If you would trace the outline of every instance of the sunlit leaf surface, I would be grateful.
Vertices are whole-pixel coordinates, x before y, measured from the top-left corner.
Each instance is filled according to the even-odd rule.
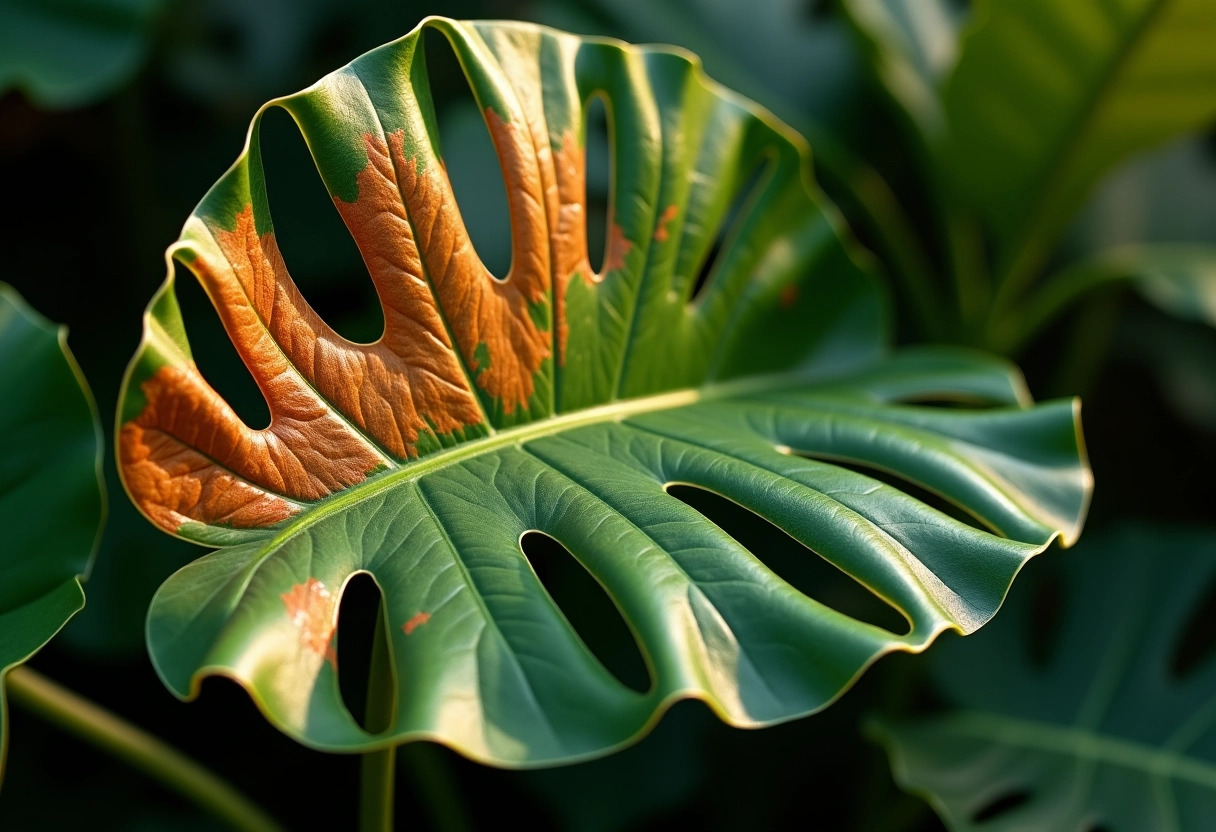
[[[170,277],[151,305],[120,407],[117,451],[126,489],[151,521],[186,539],[227,547],[179,571],[159,591],[148,617],[149,648],[160,675],[179,696],[193,696],[206,674],[238,679],[277,726],[316,748],[356,750],[421,738],[440,740],[476,759],[506,765],[553,763],[600,754],[640,736],[673,700],[699,697],[732,724],[755,727],[807,714],[830,703],[879,655],[922,649],[944,628],[970,633],[994,614],[1019,567],[1058,536],[1069,543],[1079,531],[1090,489],[1073,401],[1032,406],[1014,368],[979,354],[945,349],[887,353],[883,294],[841,235],[837,216],[809,180],[806,143],[762,110],[707,80],[686,52],[577,37],[531,25],[430,20],[408,36],[364,56],[302,93],[272,102],[293,114],[374,281],[384,311],[385,333],[372,344],[350,343],[328,327],[294,286],[276,243],[254,120],[247,150],[200,204],[170,253],[201,280],[272,413],[268,427],[247,426],[203,378],[193,360]],[[427,80],[421,34],[438,31],[458,54],[501,160],[512,220],[513,262],[501,281],[486,270],[469,240],[447,178]],[[796,589],[667,486],[697,485],[753,510],[833,564],[907,623],[896,632],[838,611]],[[390,728],[372,735],[353,718],[340,697],[336,621],[344,587],[359,572],[372,575],[383,592],[395,682]],[[553,538],[607,593],[641,654],[650,682],[641,691],[618,680],[590,649],[542,583],[520,543],[530,530]],[[593,269],[588,256],[583,152],[585,111],[593,96],[606,98],[615,156],[604,262]],[[866,473],[878,469],[942,495],[985,529],[964,522]]]

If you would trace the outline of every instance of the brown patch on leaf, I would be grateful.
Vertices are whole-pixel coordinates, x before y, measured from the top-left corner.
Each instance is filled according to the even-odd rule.
[[[799,290],[797,284],[788,284],[781,289],[779,296],[779,302],[782,308],[787,309],[791,308],[796,304],[799,297]]]
[[[553,229],[551,240],[554,263],[554,286],[556,326],[559,364],[564,363],[568,326],[565,307],[565,298],[569,283],[577,273],[590,284],[599,280],[599,276],[593,272],[588,258],[586,218],[585,151],[572,131],[568,131],[562,136],[560,146],[553,155],[557,186],[557,203],[549,206]]]
[[[297,508],[292,504],[236,477],[199,453],[163,431],[145,428],[136,422],[129,422],[121,429],[118,450],[126,485],[141,510],[157,525],[176,532],[187,521],[242,527],[266,527],[282,521],[296,514]]]
[[[291,590],[280,595],[291,623],[299,630],[300,647],[322,657],[336,668],[337,656],[332,642],[337,623],[335,614],[338,600],[318,579],[310,577],[304,583],[294,585]]]
[[[623,269],[625,265],[625,259],[632,247],[632,242],[625,237],[622,228],[613,221],[609,226],[608,238],[606,244],[604,261],[601,271],[601,276],[609,273]]]
[[[408,636],[416,629],[429,621],[431,617],[430,613],[424,612],[418,612],[402,625],[403,632]]]
[[[441,434],[482,420],[443,328],[442,322],[418,265],[400,204],[385,155],[371,160],[359,177],[360,207],[342,212],[364,254],[384,307],[386,326],[384,336],[371,345],[355,345],[333,331],[306,302],[289,275],[272,233],[257,236],[251,206],[238,214],[234,231],[214,230],[214,236],[226,258],[228,268],[196,268],[222,315],[248,310],[239,338],[232,336],[248,366],[257,373],[249,358],[262,361],[262,352],[276,360],[285,358],[320,395],[395,458],[416,456],[415,444],[420,433],[428,430],[427,416]],[[273,412],[277,396],[266,395]]]
[[[163,366],[140,386],[147,403],[137,418],[124,424],[119,437],[119,460],[128,491],[146,514],[168,530],[176,532],[186,520],[240,527],[259,527],[276,523],[295,513],[295,507],[282,498],[312,501],[361,481],[381,460],[286,367],[280,352],[267,349],[246,360],[271,405],[272,425],[264,430],[254,430],[245,425],[226,402],[205,382],[195,366]],[[226,310],[247,331],[260,326],[247,308]]]
[[[654,239],[658,242],[666,242],[669,236],[667,225],[677,217],[679,209],[677,205],[671,203],[663,212],[658,220],[656,229],[654,233]]]
[[[550,256],[545,191],[532,135],[503,120],[494,110],[487,109],[485,115],[504,173],[511,217],[513,256],[511,269],[505,280],[496,280],[482,264],[463,225],[446,171],[438,164],[419,171],[418,159],[405,157],[403,131],[389,134],[389,148],[421,259],[461,354],[482,389],[501,402],[504,412],[510,414],[518,407],[526,407],[534,389],[534,376],[551,352],[551,334],[534,323],[529,307],[547,300],[550,287]],[[481,367],[475,352],[484,344],[490,358],[489,367]],[[369,135],[368,142],[382,141]]]

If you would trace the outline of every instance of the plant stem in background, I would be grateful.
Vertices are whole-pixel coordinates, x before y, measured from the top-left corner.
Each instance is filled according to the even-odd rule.
[[[360,832],[390,832],[393,828],[394,806],[396,746],[364,754],[362,758],[360,806]]]
[[[270,816],[213,773],[160,740],[109,711],[63,687],[27,667],[18,667],[7,675],[7,689],[14,702],[63,729],[119,757],[182,796],[215,814],[236,829],[252,832],[268,832],[282,829]]]
[[[391,832],[394,822],[395,771],[397,747],[393,747],[365,753],[362,758],[360,793],[360,832]],[[389,730],[394,723],[396,706],[394,672],[389,648],[388,621],[382,601],[379,611],[371,655],[366,702],[365,729],[374,734]]]

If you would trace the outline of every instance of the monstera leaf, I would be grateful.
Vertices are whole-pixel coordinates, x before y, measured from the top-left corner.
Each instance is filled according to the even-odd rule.
[[[47,643],[85,603],[80,578],[86,574],[99,537],[105,506],[100,470],[102,446],[97,410],[66,343],[66,329],[54,326],[30,309],[10,287],[0,282],[0,524],[5,536],[0,552],[0,770],[7,741],[7,723],[2,688],[4,675]]]
[[[295,287],[277,247],[254,122],[245,152],[201,203],[170,252],[200,279],[268,403],[272,421],[261,430],[244,424],[197,371],[178,309],[172,274],[151,305],[121,403],[117,445],[124,482],[135,503],[166,532],[224,548],[182,569],[159,590],[148,616],[149,649],[160,676],[177,695],[191,697],[209,673],[238,679],[276,726],[317,749],[366,750],[418,738],[439,740],[478,760],[513,766],[558,762],[599,754],[639,736],[673,700],[699,697],[734,725],[758,726],[809,713],[828,704],[882,653],[920,650],[947,627],[970,633],[995,613],[1017,569],[1058,535],[1069,542],[1077,535],[1091,485],[1071,400],[1031,408],[1014,369],[976,353],[932,350],[886,355],[883,296],[841,238],[836,215],[809,181],[806,145],[771,116],[709,81],[685,52],[573,36],[531,25],[427,20],[414,33],[365,55],[302,93],[271,102],[295,116],[337,208],[360,248],[384,309],[385,332],[374,344],[350,343],[328,328]],[[499,154],[512,218],[513,264],[502,280],[486,271],[470,243],[444,169],[423,55],[423,31],[439,31],[458,54]],[[798,592],[696,510],[666,492],[673,483],[711,489],[767,518],[902,613],[911,628],[901,635],[844,615]],[[608,593],[636,640],[651,680],[644,692],[623,684],[597,660],[539,580],[520,544],[529,531],[553,537]],[[337,607],[348,580],[369,573],[382,590],[396,706],[385,731],[367,732],[344,707],[338,684]],[[598,270],[588,263],[583,176],[584,111],[593,96],[606,98],[615,156],[607,251]],[[993,529],[982,532],[840,462],[886,469],[944,495]],[[925,398],[996,406],[972,410],[909,404]],[[744,207],[723,230],[741,189]]]
[[[1031,663],[1029,633],[1044,612],[1033,593],[1019,592],[997,624],[975,639],[946,646],[938,657],[943,687],[964,709],[920,721],[874,724],[874,732],[890,752],[897,781],[906,788],[926,795],[952,830],[1068,829],[1195,830],[1209,829],[1216,807],[1216,655],[1201,652],[1204,631],[1210,632],[1212,589],[1216,574],[1216,530],[1137,529],[1091,541],[1067,558],[1064,569],[1062,626],[1051,633],[1051,654],[1042,666]]]
[[[1013,271],[1037,267],[1046,251],[1101,176],[1129,156],[1216,121],[1216,51],[1209,48],[1216,35],[1216,17],[1208,0],[1129,0],[1113,3],[1090,0],[1062,3],[1051,0],[992,0],[976,5],[974,25],[964,39],[957,65],[941,93],[950,135],[943,146],[942,169],[991,225],[999,258]]]

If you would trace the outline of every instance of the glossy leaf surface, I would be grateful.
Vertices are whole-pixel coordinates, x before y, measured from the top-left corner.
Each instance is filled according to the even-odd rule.
[[[972,27],[964,38],[958,63],[944,86],[943,99],[949,133],[942,155],[942,166],[959,190],[989,221],[1001,259],[1040,257],[1102,175],[1131,155],[1216,121],[1216,19],[1209,0],[1085,0],[1063,3],[1052,0],[990,0],[975,7]]]
[[[99,537],[105,507],[100,470],[102,445],[96,409],[66,344],[66,329],[52,325],[27,306],[10,286],[0,283],[0,524],[4,537],[0,549],[0,679],[46,644],[85,603],[80,578],[86,574]],[[7,736],[7,720],[0,686],[0,770]]]
[[[809,180],[806,145],[766,113],[707,80],[686,53],[578,37],[529,25],[429,20],[407,37],[367,54],[304,92],[272,103],[293,114],[374,281],[384,310],[385,334],[373,344],[352,344],[328,329],[295,288],[276,246],[254,122],[247,151],[202,201],[171,253],[199,277],[267,400],[273,421],[261,431],[242,423],[194,366],[170,278],[149,308],[143,346],[132,363],[119,417],[120,470],[136,504],[158,525],[188,539],[229,547],[180,570],[159,591],[148,617],[149,648],[160,675],[179,696],[192,696],[208,673],[237,678],[281,729],[316,748],[356,750],[421,738],[440,740],[477,759],[507,765],[554,763],[602,753],[639,736],[673,700],[700,697],[732,724],[756,726],[804,715],[828,704],[875,658],[893,650],[920,650],[946,627],[970,633],[994,613],[1017,569],[1058,535],[1071,542],[1079,530],[1090,488],[1073,401],[1032,407],[1013,368],[973,352],[928,350],[886,355],[882,293],[841,238],[835,214]],[[500,157],[512,218],[513,262],[503,281],[487,273],[471,246],[447,181],[420,44],[425,28],[443,33],[460,58]],[[911,628],[900,635],[836,611],[796,590],[701,514],[665,491],[686,483],[718,493],[770,520],[900,612]],[[397,690],[391,728],[372,736],[351,717],[339,694],[335,632],[342,589],[359,572],[372,574],[384,594]],[[651,680],[643,692],[621,683],[593,654],[539,579],[520,542],[530,530],[552,537],[601,585],[634,636]],[[598,274],[587,263],[582,147],[585,109],[594,95],[606,98],[615,152],[607,254]],[[946,496],[996,532],[981,531],[832,459],[888,470]],[[969,402],[976,410],[910,404],[924,399]]]
[[[1046,662],[1033,661],[1028,635],[1046,609],[1033,603],[1043,597],[1019,591],[998,620],[977,639],[945,646],[937,658],[943,687],[962,709],[922,721],[875,725],[875,733],[889,750],[896,779],[903,787],[926,795],[952,830],[1068,829],[1207,829],[1216,815],[1216,658],[1210,637],[1211,600],[1216,583],[1216,532],[1158,529],[1088,540],[1064,561],[1062,626],[1051,633]]]

